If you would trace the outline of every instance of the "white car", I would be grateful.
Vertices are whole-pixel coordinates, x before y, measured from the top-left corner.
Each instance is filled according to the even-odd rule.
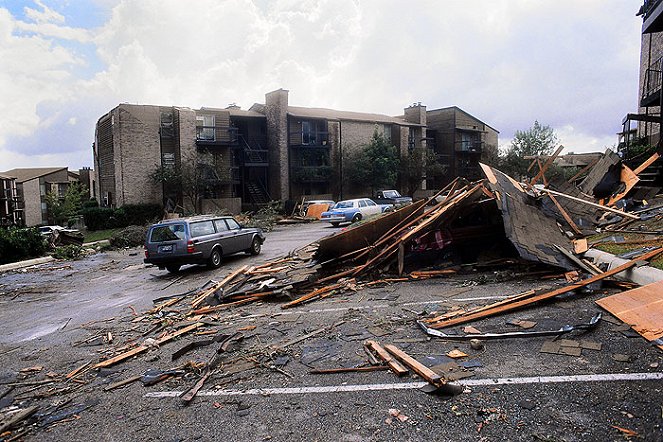
[[[361,198],[359,199],[354,199],[341,201],[337,203],[328,211],[322,213],[320,220],[330,222],[333,226],[337,226],[343,222],[356,222],[373,215],[377,215],[383,212],[387,208],[377,204],[372,200],[367,198]]]

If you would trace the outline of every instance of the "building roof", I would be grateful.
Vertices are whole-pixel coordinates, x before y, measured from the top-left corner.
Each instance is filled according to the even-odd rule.
[[[18,183],[22,183],[27,181],[67,169],[67,167],[53,167],[49,168],[18,168],[2,172],[0,174],[15,178]]]
[[[341,111],[323,108],[310,108],[304,107],[288,106],[288,114],[295,117],[304,118],[317,118],[331,120],[344,120],[391,124],[396,124],[408,126],[422,126],[422,125],[405,121],[404,119],[381,114],[346,111]]]
[[[439,111],[442,111],[453,110],[462,112],[475,120],[480,123],[498,133],[500,133],[499,130],[498,130],[467,112],[457,106],[448,106],[450,107],[446,107],[437,109],[427,110],[427,114],[428,113]]]
[[[14,177],[6,175],[0,174],[0,179],[9,180],[15,179]]]
[[[248,110],[244,110],[236,106],[229,106],[231,107],[224,108],[202,107],[199,111],[221,111],[228,112],[230,116],[237,117],[254,117],[265,118],[265,115],[252,109],[254,107]]]

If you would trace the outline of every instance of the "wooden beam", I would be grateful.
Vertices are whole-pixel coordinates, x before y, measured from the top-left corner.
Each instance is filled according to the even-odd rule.
[[[633,171],[636,175],[640,174],[642,172],[653,163],[660,158],[660,155],[657,151]]]
[[[530,298],[508,304],[509,305],[492,308],[476,313],[450,319],[431,324],[431,328],[443,328],[471,321],[477,319],[482,319],[491,316],[509,311],[563,294],[572,291],[621,272],[634,266],[639,262],[648,260],[658,255],[663,252],[663,248],[659,248],[642,255],[619,266],[605,272],[577,282],[561,288],[530,297]]]
[[[428,382],[437,386],[444,385],[446,382],[443,377],[439,375],[409,355],[393,345],[385,345],[384,348],[406,366],[411,369]]]
[[[300,304],[315,297],[328,292],[344,287],[344,284],[333,284],[328,286],[317,289],[294,300],[288,303],[281,305],[281,309],[286,309]]]
[[[577,235],[582,236],[582,233],[578,227],[566,211],[552,194],[546,194],[553,202],[567,223],[571,228]]]
[[[400,364],[400,363],[393,359],[389,352],[388,352],[375,341],[369,340],[364,343],[364,345],[376,353],[389,367],[397,376],[402,376],[408,373],[408,370]]]
[[[310,370],[308,374],[335,374],[339,373],[362,372],[368,372],[379,371],[390,370],[390,367],[382,365],[375,366],[359,367],[343,368],[319,369]]]
[[[640,217],[623,211],[615,208],[609,207],[592,202],[588,201],[559,192],[549,189],[542,189],[541,192],[542,192],[562,197],[576,201],[582,203],[610,212],[618,214],[632,219],[639,220]]]
[[[110,366],[134,356],[135,356],[149,349],[149,346],[141,345],[137,347],[114,357],[101,362],[93,366],[93,368],[101,368]],[[177,337],[190,332],[204,325],[202,322],[197,322],[168,335],[156,341],[155,345],[161,345],[168,342]]]
[[[547,169],[551,166],[554,160],[564,148],[564,146],[560,145],[557,150],[553,154],[553,155],[547,158],[546,162],[543,167],[539,171],[535,177],[528,183],[527,188],[528,190],[532,188],[536,183],[544,174]]]

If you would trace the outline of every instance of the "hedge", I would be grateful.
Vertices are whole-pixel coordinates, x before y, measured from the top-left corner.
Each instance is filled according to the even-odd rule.
[[[100,230],[126,227],[132,225],[142,225],[154,222],[162,217],[163,210],[161,205],[157,204],[140,204],[138,205],[126,205],[116,209],[104,207],[89,207],[82,210],[85,224],[88,230]]]
[[[43,237],[39,232],[37,228],[20,229],[15,227],[0,228],[0,264],[15,262],[44,255],[46,251],[46,243]]]

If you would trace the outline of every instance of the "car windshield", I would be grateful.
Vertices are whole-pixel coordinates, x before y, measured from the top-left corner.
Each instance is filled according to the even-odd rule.
[[[334,209],[352,208],[353,206],[353,202],[349,201],[340,201],[342,202],[338,202],[334,207]]]
[[[383,194],[385,198],[395,198],[400,197],[400,196],[397,191],[393,190],[389,191],[384,191]]]
[[[184,239],[185,235],[184,230],[184,224],[173,224],[169,225],[157,226],[152,229],[150,237],[150,242],[157,242]]]

